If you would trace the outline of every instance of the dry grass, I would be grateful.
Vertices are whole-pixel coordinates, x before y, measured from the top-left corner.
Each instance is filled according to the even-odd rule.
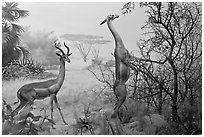
[[[68,70],[66,73],[65,80],[57,96],[61,109],[66,121],[70,125],[75,122],[74,115],[74,111],[75,111],[80,115],[78,116],[83,116],[84,105],[86,104],[86,105],[91,103],[91,107],[95,107],[96,108],[104,105],[102,99],[98,98],[96,93],[100,91],[100,84],[90,72],[86,70]],[[31,83],[33,82],[42,81],[40,80],[35,80],[17,79],[19,80],[3,81],[2,84],[2,99],[6,100],[7,103],[12,104],[17,101],[17,99],[16,94],[19,88],[25,84]],[[55,106],[54,108],[54,121],[56,124],[56,129],[50,134],[72,134],[71,132],[67,133],[66,132],[68,127],[64,126],[60,116]],[[47,98],[43,100],[36,100],[34,104],[37,108],[39,107],[43,107],[47,109],[48,110],[48,114],[50,114],[49,110],[50,106],[50,100],[51,99]],[[34,109],[34,113],[38,113],[38,109]],[[12,105],[13,109],[17,107],[18,104],[14,105],[16,106]],[[57,69],[54,73],[54,74],[58,73]]]
[[[78,96],[79,94],[85,90],[87,90],[99,84],[99,82],[93,77],[91,73],[85,70],[80,70],[82,71],[67,71],[66,73],[65,80],[62,87],[58,94],[58,98],[63,97],[61,98],[65,98],[65,96],[70,98]],[[3,81],[2,82],[2,98],[9,102],[13,102],[17,100],[16,94],[18,89],[25,84],[26,84],[39,81],[45,81],[43,80],[35,80],[21,79],[17,79],[19,80]],[[58,74],[58,70],[54,72]]]
[[[66,122],[70,125],[66,127],[63,123],[56,107],[54,105],[54,121],[56,124],[56,129],[52,129],[50,133],[43,133],[46,134],[74,134],[74,130],[72,129],[72,125],[76,122],[74,112],[76,112],[79,117],[82,118],[84,117],[84,113],[83,113],[85,105],[90,105],[91,112],[100,108],[103,108],[103,111],[109,110],[113,110],[113,103],[106,103],[106,95],[110,98],[110,94],[104,94],[109,92],[104,89],[103,94],[99,94],[101,90],[101,85],[89,71],[85,70],[67,70],[64,83],[57,95],[58,100],[63,114]],[[16,93],[19,88],[25,84],[40,81],[38,80],[33,80],[17,79],[19,80],[3,81],[2,83],[3,87],[2,88],[2,97],[7,103],[11,104],[17,101]],[[145,106],[140,106],[139,103],[131,102],[131,100],[127,100],[125,104],[128,106],[128,112],[126,109],[124,117],[128,120],[134,116],[143,115]],[[99,123],[99,129],[98,134],[113,134],[107,130],[108,125],[106,120],[102,117],[95,119],[95,123]],[[47,114],[50,115],[50,98],[47,98],[43,100],[36,100],[34,104],[36,108],[43,107],[47,110]],[[39,108],[32,111],[37,114],[39,112]],[[56,74],[59,72],[56,70],[51,70],[52,73]],[[18,104],[14,106],[12,104],[12,108],[16,108]],[[117,130],[117,123],[115,127]]]
[[[35,82],[38,80],[32,80],[18,79],[18,80],[2,81],[2,99],[6,100],[8,103],[12,103],[16,101],[17,101],[17,99],[16,94],[18,89],[25,84],[33,82]]]
[[[65,120],[69,125],[65,126],[63,123],[56,107],[54,105],[54,120],[56,129],[52,129],[50,133],[42,133],[45,134],[55,134],[59,135],[66,134],[75,134],[73,126],[76,122],[74,114],[77,113],[78,117],[83,118],[85,114],[83,113],[85,105],[89,105],[91,111],[93,112],[101,107],[108,116],[112,114],[113,107],[113,103],[107,102],[106,95],[107,95],[109,99],[111,95],[104,93],[110,93],[104,90],[102,95],[100,94],[101,88],[101,84],[95,78],[88,70],[67,70],[64,83],[59,92],[57,96],[62,112],[64,116]],[[3,87],[2,88],[2,97],[7,103],[11,104],[17,101],[16,93],[19,88],[25,84],[36,82],[42,80],[33,80],[17,79],[19,80],[3,81],[2,83]],[[126,100],[125,104],[129,110],[124,110],[124,119],[130,120],[131,117],[139,117],[144,115],[145,111],[145,107],[138,102],[134,102],[130,100]],[[98,123],[96,133],[97,134],[112,134],[111,130],[108,128],[109,126],[105,117],[103,116],[95,118],[95,123]],[[34,104],[37,109],[33,110],[33,113],[37,114],[40,113],[38,107],[44,107],[47,111],[48,116],[50,113],[50,100],[51,99],[47,98],[43,100],[36,100]],[[113,129],[119,129],[118,124],[111,122],[115,128]],[[56,70],[51,70],[52,73],[56,74],[59,72]],[[14,106],[12,105],[13,109],[17,107],[18,103]],[[87,132],[83,134],[91,134]],[[118,132],[117,134],[122,134]]]

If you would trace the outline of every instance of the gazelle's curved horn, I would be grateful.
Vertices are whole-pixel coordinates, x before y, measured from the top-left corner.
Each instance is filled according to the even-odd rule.
[[[63,53],[61,54],[65,54],[63,50],[61,48],[57,47],[57,44],[55,42],[55,47]]]
[[[69,54],[70,50],[69,48],[65,43],[64,41],[64,45],[67,49],[67,54]]]

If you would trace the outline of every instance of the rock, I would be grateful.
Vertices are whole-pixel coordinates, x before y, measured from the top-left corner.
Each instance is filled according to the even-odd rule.
[[[164,118],[164,116],[156,114],[150,114],[149,116],[137,117],[132,118],[130,121],[132,123],[128,123],[125,127],[125,128],[129,133],[136,134],[145,134],[152,135],[156,134],[157,129],[158,129],[167,125],[167,123]]]
[[[146,134],[152,135],[156,134],[157,129],[167,125],[167,123],[164,118],[164,116],[156,114],[151,114],[147,116],[142,116],[134,117],[128,122],[131,122],[124,125],[123,127],[118,119],[111,119],[110,116],[113,112],[113,109],[108,109],[110,108],[107,109],[101,109],[98,111],[93,111],[91,114],[92,120],[93,118],[96,123],[95,124],[95,129],[94,134],[101,135],[112,135],[113,133],[119,135],[148,135]]]
[[[126,135],[145,135],[145,133],[143,132],[141,132],[140,125],[139,121],[134,121],[134,122],[126,124],[123,128],[123,132],[124,131]]]
[[[162,127],[167,125],[167,123],[164,117],[164,116],[156,114],[152,114],[148,116],[144,116],[144,117],[148,122],[148,124],[152,124],[157,127]]]
[[[164,116],[156,114],[152,114],[148,116],[145,116],[143,117],[145,122],[145,125],[143,129],[146,134],[150,134],[152,135],[156,134],[156,130],[167,125],[167,123],[165,119],[164,120]]]

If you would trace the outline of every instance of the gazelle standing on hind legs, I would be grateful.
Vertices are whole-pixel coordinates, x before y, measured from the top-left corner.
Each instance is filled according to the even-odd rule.
[[[57,78],[41,82],[38,82],[27,84],[23,86],[18,90],[17,95],[18,99],[20,100],[20,104],[19,105],[12,113],[13,116],[17,114],[22,108],[29,105],[30,106],[33,104],[35,99],[43,99],[48,97],[52,98],[50,99],[51,107],[50,106],[51,114],[51,118],[53,121],[53,101],[55,102],[56,106],[58,109],[61,116],[62,120],[64,123],[64,124],[68,125],[64,119],[56,96],[60,89],[63,83],[65,76],[65,61],[69,63],[70,63],[70,61],[69,56],[73,53],[69,53],[70,50],[69,47],[68,48],[64,42],[64,45],[67,49],[67,54],[65,54],[61,48],[57,47],[56,43],[55,42],[55,46],[61,53],[62,54],[56,53],[60,58],[60,70]]]
[[[111,117],[114,118],[118,117],[120,119],[121,123],[122,121],[119,115],[119,110],[123,103],[125,102],[127,94],[126,84],[125,84],[129,78],[130,74],[130,67],[132,68],[128,62],[127,61],[131,56],[128,51],[125,47],[122,40],[120,36],[117,32],[113,26],[112,21],[117,18],[119,18],[119,16],[117,15],[108,15],[106,19],[99,25],[101,25],[107,22],[108,27],[112,34],[114,38],[115,42],[115,48],[114,52],[115,62],[115,67],[116,79],[114,83],[114,93],[117,99],[117,101],[115,105],[114,112]],[[135,70],[134,67],[133,69]]]

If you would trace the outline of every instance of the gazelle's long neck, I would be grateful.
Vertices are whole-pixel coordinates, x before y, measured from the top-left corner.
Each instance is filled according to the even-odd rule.
[[[62,58],[61,56],[60,59],[60,70],[58,75],[57,80],[56,86],[60,88],[62,85],[65,78],[65,63]]]
[[[107,23],[108,27],[112,34],[114,38],[116,46],[116,48],[119,47],[123,47],[124,49],[124,45],[122,40],[120,36],[117,32],[113,26],[112,21],[108,21]]]

